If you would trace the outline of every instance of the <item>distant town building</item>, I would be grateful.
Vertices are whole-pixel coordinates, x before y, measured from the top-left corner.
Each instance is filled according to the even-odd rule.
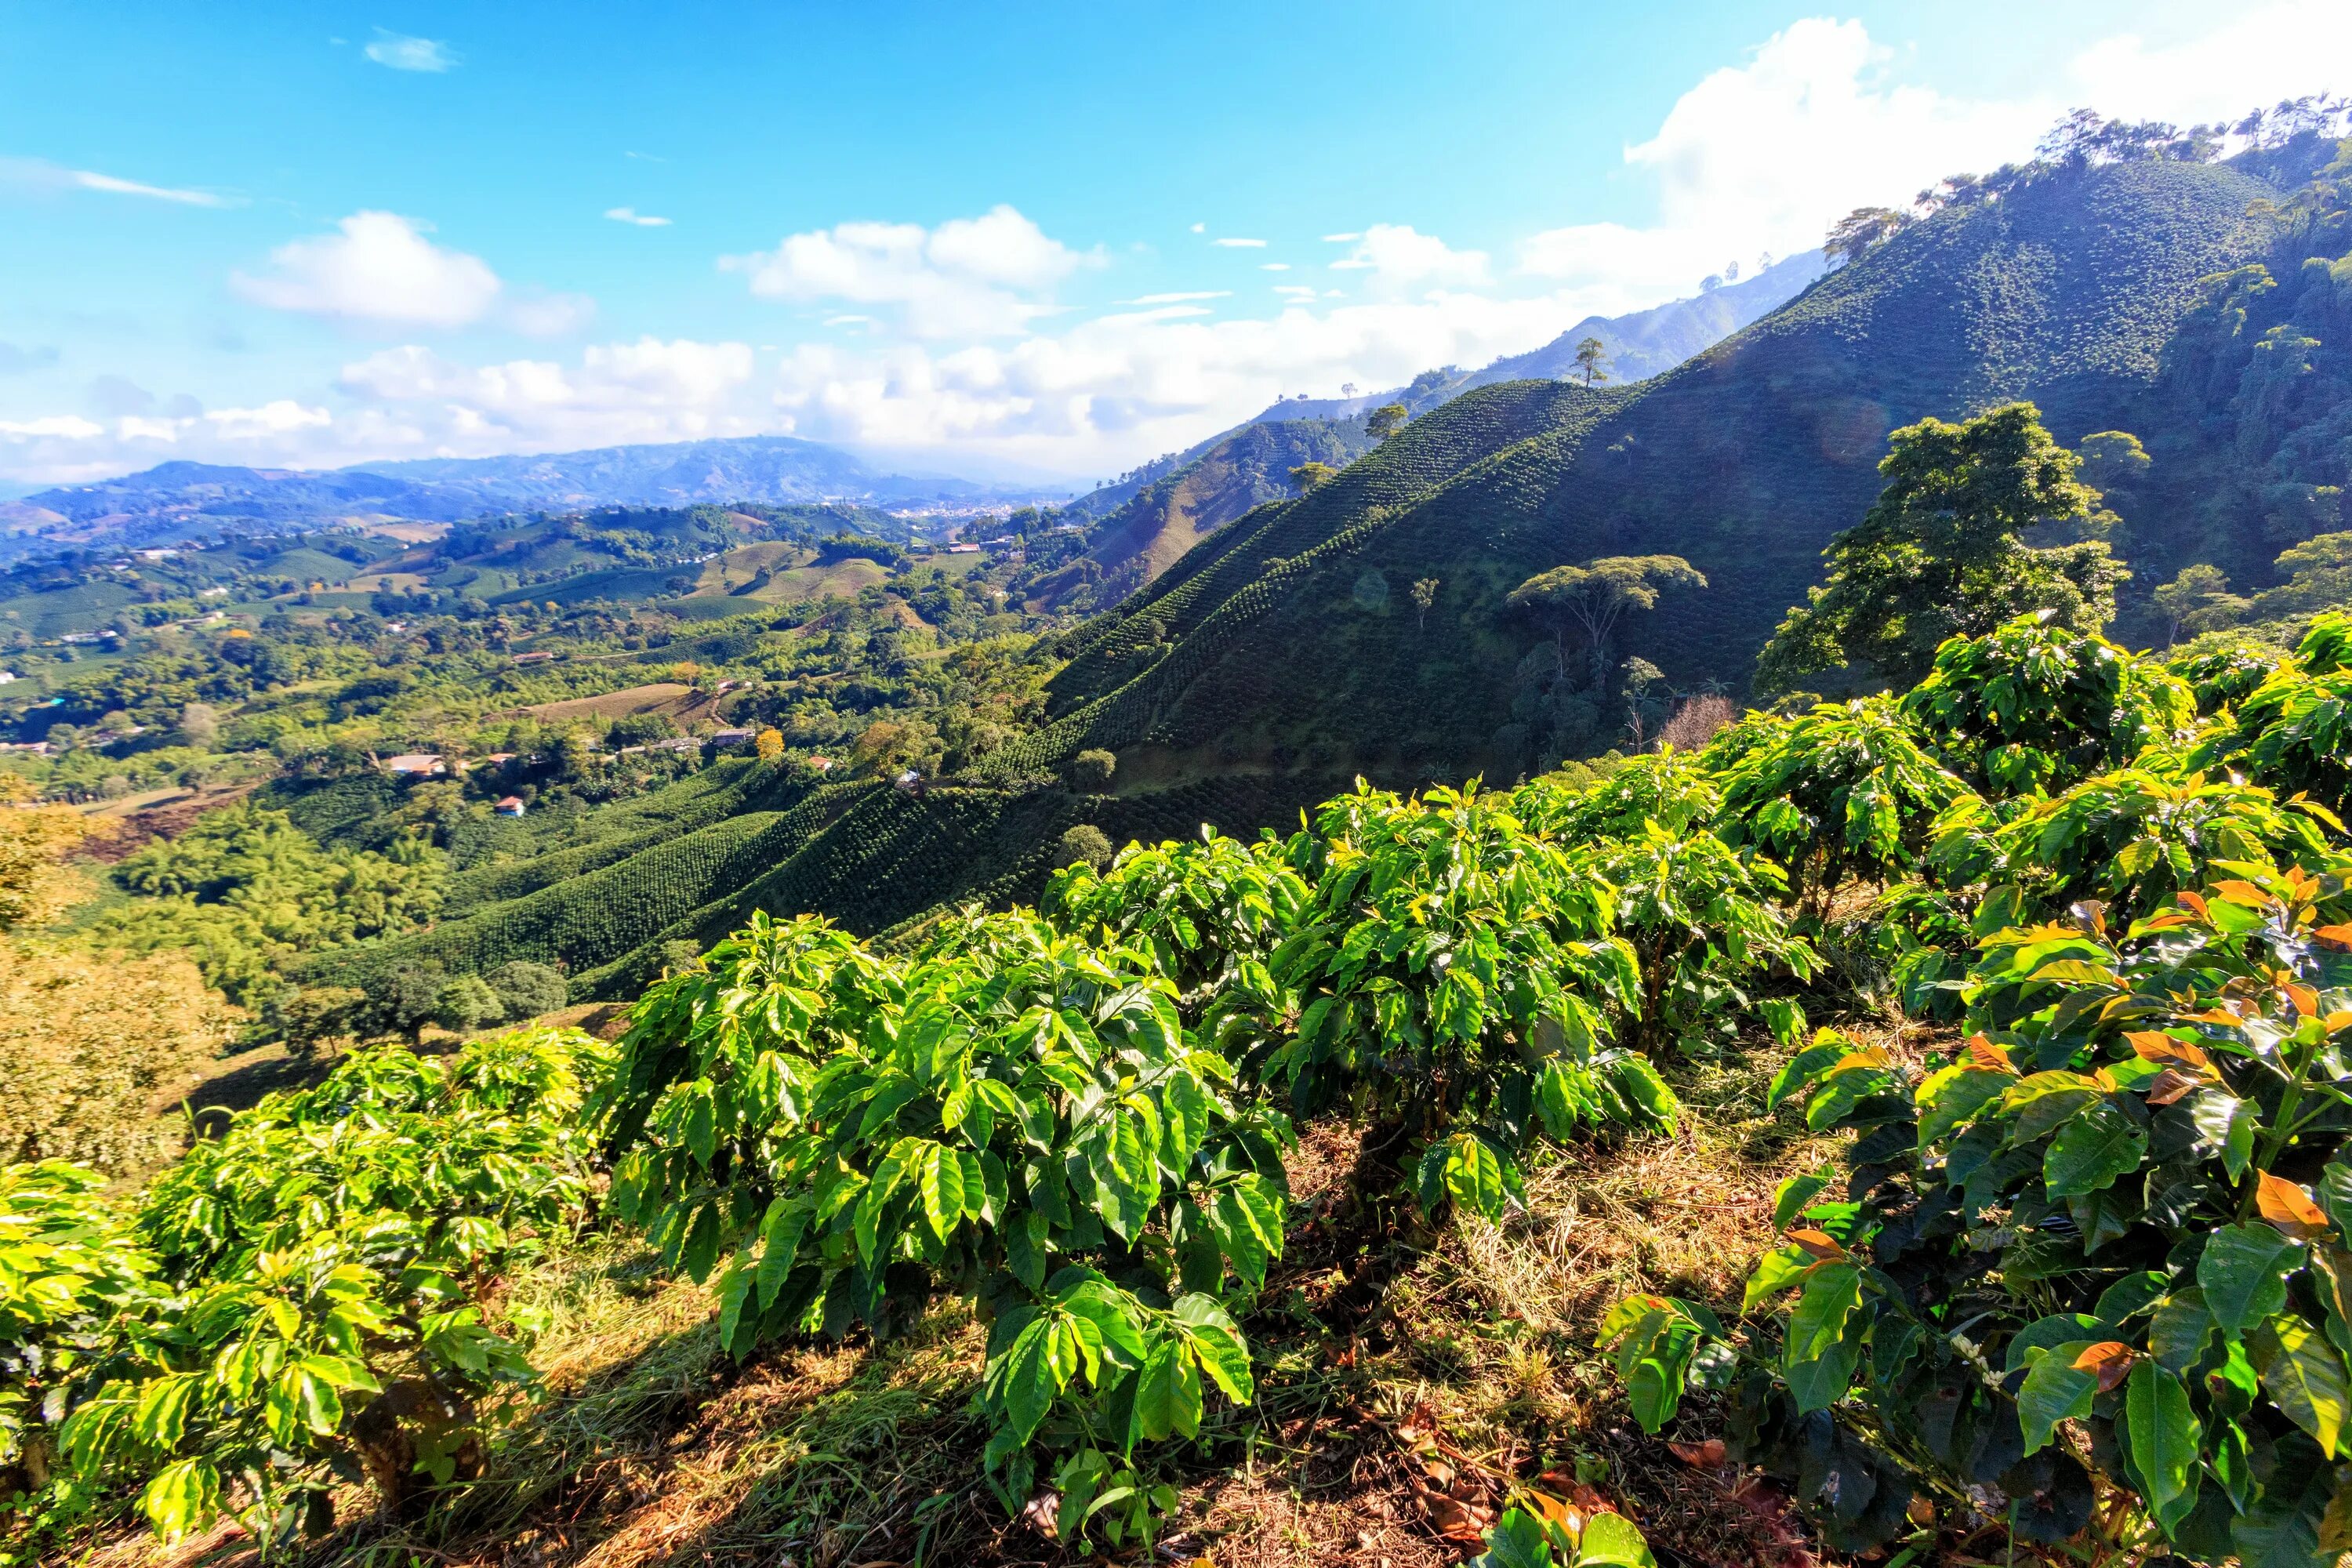
[[[924,794],[927,786],[923,776],[916,770],[910,768],[903,771],[894,780],[894,787],[903,793],[919,797]]]
[[[551,661],[557,657],[554,653],[546,651],[535,651],[517,654],[514,660],[518,665],[541,663]]]
[[[403,753],[385,759],[383,765],[388,772],[400,776],[441,776],[448,772],[446,759],[439,755],[431,753]]]
[[[0,685],[3,685],[15,682],[18,678],[14,672],[0,669]]]
[[[709,740],[713,745],[723,748],[740,745],[755,739],[756,732],[752,728],[721,728],[710,733]]]
[[[822,775],[829,773],[834,764],[832,758],[814,754],[808,760],[809,767]]]
[[[519,796],[509,795],[498,801],[494,808],[497,814],[512,817],[522,817],[526,813],[526,805]]]
[[[982,546],[975,542],[958,542],[949,546],[949,553],[976,553],[981,552]]]

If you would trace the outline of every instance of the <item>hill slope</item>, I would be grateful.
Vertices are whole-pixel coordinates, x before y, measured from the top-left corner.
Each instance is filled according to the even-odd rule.
[[[1016,898],[1041,886],[1064,828],[1089,821],[1118,840],[1179,833],[1205,819],[1232,833],[1279,824],[1352,773],[1400,786],[1477,773],[1497,780],[1622,742],[1626,708],[1614,682],[1594,690],[1503,603],[1513,585],[1559,563],[1625,552],[1681,553],[1712,580],[1622,630],[1617,651],[1649,658],[1672,688],[1744,683],[1758,646],[1819,574],[1822,546],[1867,509],[1891,427],[2030,396],[2070,445],[2101,430],[2138,432],[2156,457],[2152,473],[2110,492],[2119,551],[2153,583],[2185,560],[2266,561],[2286,520],[2308,537],[2338,504],[2352,406],[2352,356],[2322,346],[2352,318],[2332,255],[2352,237],[2280,218],[2284,185],[2242,166],[2133,163],[2039,173],[1990,199],[1922,222],[1685,366],[1633,386],[1515,380],[1476,388],[1424,415],[1307,496],[1259,506],[1202,539],[1146,588],[1062,637],[1043,729],[1002,747],[924,799],[870,784],[831,785],[760,822],[660,837],[601,868],[593,889],[518,868],[515,901],[494,898],[402,951],[463,968],[520,953],[570,963],[581,994],[618,994],[649,971],[666,941],[709,938],[752,908],[827,913],[866,932],[904,925],[943,901]],[[1085,796],[1040,781],[1084,747],[1117,753],[1116,792]],[[575,930],[559,912],[585,900],[600,912]],[[1433,579],[1435,600],[1423,614],[1410,590]]]
[[[2160,358],[2200,301],[2200,279],[2252,259],[2273,239],[2274,220],[2247,211],[2280,190],[2231,166],[2134,163],[2039,178],[1987,205],[1947,211],[1825,279],[1792,304],[1664,377],[1583,396],[1533,429],[1512,430],[1491,399],[1526,395],[1517,383],[1482,390],[1427,416],[1321,492],[1259,513],[1197,549],[1144,594],[1081,636],[1053,694],[1064,721],[1039,750],[1139,749],[1177,772],[1308,759],[1403,779],[1484,771],[1507,777],[1535,764],[1547,745],[1604,744],[1616,715],[1566,711],[1578,698],[1523,668],[1537,638],[1505,615],[1502,597],[1520,580],[1560,563],[1625,552],[1682,553],[1712,579],[1712,589],[1669,604],[1623,640],[1680,685],[1744,680],[1755,649],[1817,574],[1819,551],[1869,504],[1887,430],[1929,414],[1950,416],[2014,397],[2036,398],[2063,439],[2114,427],[2180,430],[2183,416],[2160,405]],[[1407,497],[1385,479],[1423,444],[1443,438],[1481,458],[1423,495]],[[1402,584],[1433,576],[1442,585],[1425,627],[1394,606]]]
[[[1201,539],[1256,506],[1288,496],[1287,470],[1312,460],[1342,467],[1373,446],[1360,421],[1368,409],[1396,402],[1418,416],[1476,387],[1520,379],[1570,379],[1580,374],[1574,353],[1586,338],[1599,338],[1610,357],[1608,379],[1621,384],[1660,374],[1779,307],[1822,274],[1824,263],[1816,251],[1781,261],[1749,279],[1618,318],[1587,317],[1539,349],[1497,360],[1480,371],[1431,370],[1402,388],[1337,399],[1293,398],[1270,405],[1256,419],[1181,453],[1163,458],[1074,503],[1064,513],[1097,521],[1086,556],[1039,585],[1035,602],[1046,608],[1108,606],[1157,577]]]
[[[1255,507],[1291,493],[1288,470],[1314,460],[1343,468],[1373,446],[1361,420],[1297,419],[1252,423],[1216,440],[1196,457],[1142,487],[1133,497],[1104,516],[1093,531],[1085,555],[1040,584],[1034,599],[1042,607],[1059,608],[1081,598],[1089,605],[1109,605],[1151,581],[1205,537]]]

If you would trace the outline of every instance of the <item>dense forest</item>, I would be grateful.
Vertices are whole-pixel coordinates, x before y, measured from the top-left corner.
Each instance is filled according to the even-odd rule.
[[[0,578],[0,1563],[250,1546],[271,1560],[1014,1563],[1072,1557],[1543,1564],[1819,1560],[2328,1563],[2352,1546],[2352,148],[2343,106],[2313,100],[2221,130],[2066,121],[2032,161],[1840,222],[1818,281],[1695,359],[1643,381],[1511,380],[1343,417],[1254,426],[1134,479],[1116,505],[971,516],[948,533],[864,505],[614,507],[60,554]]]

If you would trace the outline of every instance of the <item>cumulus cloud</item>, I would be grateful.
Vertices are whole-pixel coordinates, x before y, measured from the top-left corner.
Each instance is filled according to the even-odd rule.
[[[399,34],[379,27],[375,38],[363,48],[367,58],[398,71],[443,74],[457,66],[459,58],[443,41]]]
[[[832,300],[895,309],[906,331],[920,338],[1015,334],[1055,309],[1052,291],[1069,275],[1097,258],[1066,247],[1010,205],[1001,205],[979,217],[951,220],[929,229],[915,224],[854,222],[784,237],[774,250],[721,258],[720,268],[746,275],[750,290],[759,298],[803,302]]]
[[[271,270],[259,275],[232,274],[232,284],[245,298],[271,309],[383,326],[452,330],[487,322],[535,337],[562,337],[581,331],[595,316],[594,301],[586,296],[530,288],[510,290],[481,258],[433,243],[429,226],[393,213],[368,210],[340,220],[335,233],[295,240],[270,252]]]
[[[669,217],[638,214],[633,207],[623,205],[607,209],[603,216],[608,219],[642,227],[669,226],[672,221]]]
[[[1421,234],[1410,225],[1374,224],[1358,237],[1349,256],[1329,264],[1334,269],[1367,271],[1372,288],[1399,293],[1418,289],[1483,287],[1491,281],[1487,256],[1484,251],[1454,249],[1439,237]]]
[[[160,186],[88,170],[72,169],[37,158],[0,157],[0,188],[32,195],[51,195],[79,190],[140,197],[178,205],[209,208],[222,208],[244,205],[240,200],[201,190]]]
[[[272,271],[262,276],[234,275],[233,283],[247,299],[274,310],[345,319],[443,328],[463,327],[486,318],[498,302],[502,283],[488,264],[477,257],[435,245],[418,224],[394,213],[368,210],[340,220],[336,234],[293,241],[271,252]]]
[[[355,447],[461,455],[518,450],[547,450],[759,433],[761,410],[739,395],[753,374],[754,353],[746,343],[645,337],[634,342],[588,345],[574,366],[550,360],[521,359],[480,366],[468,366],[415,344],[385,350],[344,367],[338,387],[358,405],[346,418],[345,439]]]
[[[2153,46],[2139,34],[2125,34],[2095,44],[2071,63],[2076,101],[2092,106],[2111,118],[2168,120],[2177,123],[2234,120],[2255,106],[2310,94],[2345,90],[2346,62],[2352,61],[2352,10],[2336,0],[2289,0],[2280,4],[2242,6],[2218,17],[2210,32]]]
[[[1891,52],[1871,40],[1862,22],[1801,20],[1766,41],[1746,64],[1714,71],[1678,99],[1654,136],[1624,150],[1626,163],[1656,182],[1657,222],[1642,227],[1600,222],[1551,229],[1528,237],[1520,247],[1519,265],[1526,274],[1578,282],[1624,300],[1654,301],[1661,280],[1684,292],[1728,255],[1767,249],[1784,254],[1819,245],[1829,221],[1859,205],[1897,204],[1946,174],[1984,171],[2025,154],[2053,115],[2046,102],[1974,102],[1880,79]]]
[[[1215,247],[1234,248],[1265,248],[1268,242],[1262,238],[1238,237],[1216,237],[1210,242]]]

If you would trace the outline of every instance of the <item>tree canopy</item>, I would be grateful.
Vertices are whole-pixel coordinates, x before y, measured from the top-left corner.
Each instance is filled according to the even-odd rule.
[[[2090,516],[2100,497],[2075,477],[2081,460],[2053,439],[2032,404],[2015,402],[1956,425],[1932,417],[1894,432],[1880,470],[1888,482],[1861,523],[1838,534],[1826,552],[1830,580],[1787,616],[1759,656],[1757,682],[1765,689],[1787,689],[1804,676],[1859,664],[1896,685],[1923,679],[1939,645],[1953,635],[1982,635],[2021,614],[2047,610],[2059,626],[2095,631],[2113,616],[2115,587],[2128,575],[2103,542],[2092,541],[2037,548],[2023,538],[2036,525],[2082,521]]]
[[[1584,633],[1592,659],[1594,686],[1600,686],[1608,669],[1608,642],[1618,622],[1627,611],[1654,609],[1663,590],[1670,586],[1706,588],[1708,581],[1683,557],[1667,554],[1605,557],[1557,567],[1528,579],[1507,595],[1507,604],[1542,621],[1553,633],[1564,668],[1565,630],[1572,626]]]

